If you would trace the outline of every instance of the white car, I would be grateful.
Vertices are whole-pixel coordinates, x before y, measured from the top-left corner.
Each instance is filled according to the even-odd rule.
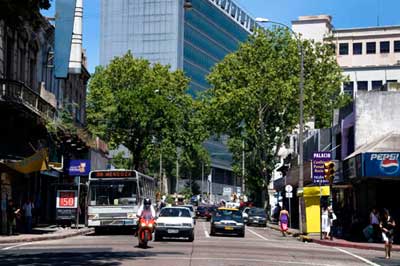
[[[191,213],[192,217],[194,220],[194,224],[196,224],[196,216],[193,205],[182,205],[178,207],[184,207],[189,209]]]
[[[189,209],[185,207],[164,207],[160,212],[157,218],[156,223],[155,235],[154,236],[155,241],[159,241],[166,237],[174,237],[172,238],[186,237],[191,243],[194,239],[194,221],[191,213]]]

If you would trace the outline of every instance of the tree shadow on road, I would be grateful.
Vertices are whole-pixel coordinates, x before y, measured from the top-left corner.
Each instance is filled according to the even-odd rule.
[[[152,252],[143,250],[139,250],[130,252],[115,252],[108,250],[99,251],[97,248],[96,251],[90,250],[85,251],[85,250],[80,249],[75,252],[71,250],[64,252],[47,252],[39,253],[35,251],[24,250],[24,252],[32,252],[27,254],[22,254],[18,251],[8,252],[0,254],[0,265],[5,265],[9,266],[18,265],[32,265],[36,266],[43,265],[47,265],[68,266],[72,265],[77,266],[117,266],[127,262],[142,259],[147,259],[155,258],[158,256],[177,256],[182,255],[185,253],[177,252]]]

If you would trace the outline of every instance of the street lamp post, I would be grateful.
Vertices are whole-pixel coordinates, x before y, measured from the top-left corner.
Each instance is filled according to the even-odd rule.
[[[304,94],[303,90],[304,84],[304,53],[302,43],[300,37],[288,26],[282,23],[278,22],[272,21],[266,18],[256,18],[256,21],[262,23],[269,23],[276,24],[288,29],[292,33],[296,39],[298,47],[300,54],[300,66],[299,89],[299,131],[299,137],[298,135],[299,143],[299,174],[298,185],[298,189],[302,194],[304,182],[303,169],[303,127],[304,119],[303,108],[304,110],[303,102]],[[302,209],[303,207],[302,202],[299,198],[299,230],[303,231]]]

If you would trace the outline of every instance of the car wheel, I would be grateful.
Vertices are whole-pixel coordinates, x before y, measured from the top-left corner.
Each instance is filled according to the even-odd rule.
[[[215,236],[215,232],[212,227],[210,230],[210,236]]]
[[[194,233],[192,230],[191,234],[188,239],[189,242],[193,242],[194,240]]]
[[[162,239],[162,237],[158,234],[155,232],[154,237],[154,241],[161,241]]]

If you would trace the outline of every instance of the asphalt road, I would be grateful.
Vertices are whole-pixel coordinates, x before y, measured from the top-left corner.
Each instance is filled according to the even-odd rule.
[[[0,265],[66,265],[88,265],[111,266],[128,265],[147,266],[151,265],[174,266],[220,266],[284,265],[317,266],[344,265],[348,266],[355,265],[400,265],[400,253],[392,253],[392,259],[386,260],[382,251],[374,251],[327,247],[311,243],[302,243],[292,237],[282,237],[278,232],[268,229],[247,226],[245,238],[219,236],[215,237],[209,237],[209,222],[199,221],[196,226],[195,239],[193,243],[180,240],[171,240],[160,242],[151,242],[149,249],[141,249],[137,247],[137,239],[129,234],[122,234],[116,235],[110,234],[81,236],[60,240],[15,244],[0,245]]]

